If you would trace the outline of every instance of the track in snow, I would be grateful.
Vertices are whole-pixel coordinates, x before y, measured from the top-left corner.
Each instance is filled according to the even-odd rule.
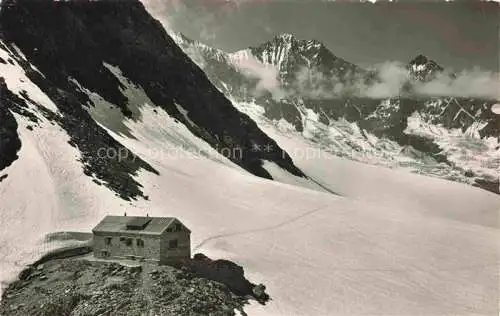
[[[204,240],[194,247],[192,251],[195,251],[202,247],[205,244],[211,241],[227,237],[244,235],[249,234],[277,229],[292,223],[301,219],[311,214],[324,210],[327,206],[319,207],[292,218],[284,221],[277,224],[265,227],[259,228],[243,231],[238,232],[221,234],[209,237]]]

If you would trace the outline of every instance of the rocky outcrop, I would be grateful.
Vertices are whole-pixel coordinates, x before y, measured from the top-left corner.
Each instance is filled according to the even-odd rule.
[[[193,266],[182,265],[178,268],[170,266],[160,266],[149,264],[126,266],[117,263],[88,261],[80,257],[69,259],[50,260],[34,264],[30,270],[25,272],[21,279],[9,285],[2,297],[0,304],[0,314],[4,316],[18,315],[51,316],[70,315],[74,316],[121,315],[134,316],[147,315],[235,315],[235,310],[239,310],[241,314],[246,315],[242,309],[249,299],[256,298],[262,303],[269,299],[263,285],[253,286],[238,291],[234,281],[242,277],[243,273],[242,269],[232,270],[236,265],[227,261],[215,261],[216,268],[228,267],[226,272],[215,273],[212,267],[206,268],[201,266],[213,264],[202,260],[194,260],[199,271],[213,271],[210,278],[195,272]],[[216,276],[222,273],[225,277],[221,279]]]
[[[262,284],[256,285],[252,283],[245,277],[243,268],[235,263],[228,260],[218,259],[220,260],[213,260],[203,254],[199,253],[193,256],[193,259],[183,261],[180,266],[182,268],[192,273],[197,276],[222,283],[228,286],[231,291],[241,296],[252,296],[261,303],[264,304],[270,299],[269,295],[265,292],[265,288]]]
[[[34,276],[34,274],[38,269],[38,267],[43,266],[44,263],[58,259],[65,259],[73,257],[81,256],[92,252],[92,247],[90,243],[71,247],[66,247],[52,251],[44,255],[39,259],[21,271],[17,277],[21,280],[28,280]]]
[[[18,158],[17,153],[21,147],[21,142],[18,136],[17,131],[18,125],[10,109],[14,100],[12,100],[13,95],[6,88],[4,83],[0,81],[0,171],[10,165]]]

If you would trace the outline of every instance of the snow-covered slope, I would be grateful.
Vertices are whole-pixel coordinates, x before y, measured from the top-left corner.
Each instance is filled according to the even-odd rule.
[[[134,84],[141,87],[154,104],[182,123],[195,135],[217,150],[240,150],[242,155],[229,155],[229,159],[251,173],[268,178],[272,178],[261,166],[263,160],[270,160],[298,176],[303,176],[286,154],[251,121],[243,114],[237,111],[228,99],[214,87],[200,68],[191,60],[184,53],[168,35],[159,22],[152,18],[138,0],[124,2],[108,1],[75,1],[63,2],[39,1],[35,2],[27,1],[4,7],[0,14],[0,21],[5,45],[18,47],[36,68],[43,72],[43,76],[26,63],[21,65],[30,80],[34,82],[52,99],[57,99],[56,105],[61,113],[62,124],[70,133],[73,142],[81,148],[86,147],[84,159],[88,166],[87,173],[94,173],[101,179],[109,178],[107,182],[123,195],[134,197],[141,195],[138,185],[124,193],[122,188],[132,182],[127,172],[120,174],[120,179],[109,181],[110,174],[105,175],[105,168],[92,158],[100,146],[106,146],[109,141],[105,132],[93,123],[83,109],[94,106],[92,99],[88,97],[87,90],[97,94],[123,113],[124,117],[135,118],[132,109],[135,105],[123,95],[120,84],[109,65],[120,68],[121,72]],[[140,162],[129,160],[127,164],[131,173],[140,168],[150,169]],[[254,150],[254,145],[262,146],[269,144],[274,148],[268,152]],[[90,128],[102,137],[91,138],[84,130]],[[78,127],[78,120],[90,126],[83,128]]]

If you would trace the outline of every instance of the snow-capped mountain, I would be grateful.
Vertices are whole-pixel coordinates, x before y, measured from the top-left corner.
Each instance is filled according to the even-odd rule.
[[[192,249],[215,258],[226,258],[244,267],[247,279],[265,284],[272,299],[267,305],[253,304],[244,308],[247,315],[450,315],[493,314],[498,308],[498,196],[467,185],[368,165],[337,157],[317,146],[327,139],[343,152],[359,146],[366,155],[368,146],[390,155],[401,147],[395,142],[375,137],[349,119],[357,114],[348,106],[329,122],[300,98],[277,101],[265,94],[255,97],[250,89],[246,101],[226,99],[218,89],[232,86],[221,73],[215,88],[198,66],[184,53],[138,1],[17,1],[2,7],[0,14],[0,98],[0,282],[10,282],[22,268],[53,248],[75,241],[45,243],[44,235],[56,231],[89,231],[104,215],[178,216],[191,230]],[[192,51],[212,55],[221,69],[232,69],[231,75],[247,77],[220,52],[197,44]],[[229,159],[217,145],[227,148],[248,148],[239,159]],[[418,127],[418,117],[412,115],[407,127],[442,135],[439,129]],[[287,122],[292,105],[296,110],[303,133]],[[378,117],[393,113],[393,103],[385,103]],[[63,291],[71,292],[74,278],[69,274]],[[35,290],[55,291],[52,283],[39,280],[45,284]],[[106,295],[106,289],[81,295]],[[94,285],[109,283],[106,274]],[[147,307],[151,297],[138,295]],[[418,155],[412,148],[405,148],[408,154]],[[283,106],[270,112],[275,103]],[[164,299],[176,299],[168,292]],[[277,182],[266,179],[267,173]],[[120,309],[119,303],[109,309]],[[253,78],[257,86],[261,79]]]
[[[207,75],[215,86],[226,95],[236,95],[242,99],[251,98],[255,97],[253,92],[256,88],[259,80],[246,75],[239,66],[239,61],[248,59],[244,52],[239,52],[234,56],[223,51],[192,40],[179,33],[170,32],[170,34],[177,44]]]
[[[188,40],[180,41],[180,46],[192,57],[196,56],[210,79],[221,91],[234,100],[262,106],[265,119],[277,122],[283,121],[293,126],[293,130],[302,133],[307,139],[313,139],[326,150],[364,162],[403,167],[414,171],[480,186],[491,191],[499,193],[498,173],[500,169],[499,158],[500,117],[492,112],[491,108],[497,101],[483,98],[468,98],[442,95],[433,97],[419,95],[415,92],[420,84],[431,81],[439,75],[446,75],[454,79],[454,74],[447,74],[439,64],[423,55],[418,55],[405,66],[407,73],[399,96],[389,98],[381,96],[359,96],[357,88],[368,90],[380,83],[382,74],[374,70],[365,70],[337,57],[317,40],[299,40],[289,34],[283,34],[257,47],[253,47],[233,53],[228,53]],[[340,93],[334,93],[338,85],[342,88]],[[345,129],[353,124],[357,127]],[[347,86],[355,89],[343,89]],[[267,67],[277,71],[272,72]]]
[[[274,65],[279,71],[279,77],[284,85],[291,84],[296,80],[296,76],[303,68],[314,69],[326,77],[337,77],[340,81],[347,80],[349,76],[353,76],[358,72],[364,71],[355,65],[344,60],[336,56],[319,41],[315,40],[306,40],[298,39],[291,34],[282,34],[275,37],[268,42],[256,47],[250,47],[248,50],[250,54],[265,64]]]
[[[439,73],[443,72],[445,70],[441,66],[434,61],[429,59],[425,55],[420,54],[410,61],[407,67],[408,67],[411,76],[417,80],[426,81],[430,80]]]

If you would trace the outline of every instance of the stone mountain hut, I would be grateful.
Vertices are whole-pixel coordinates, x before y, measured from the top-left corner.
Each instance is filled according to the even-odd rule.
[[[106,216],[93,230],[93,241],[94,257],[102,259],[124,259],[143,260],[162,264],[172,262],[178,259],[190,258],[190,235],[191,231],[176,218],[166,217],[143,217],[121,216]]]

